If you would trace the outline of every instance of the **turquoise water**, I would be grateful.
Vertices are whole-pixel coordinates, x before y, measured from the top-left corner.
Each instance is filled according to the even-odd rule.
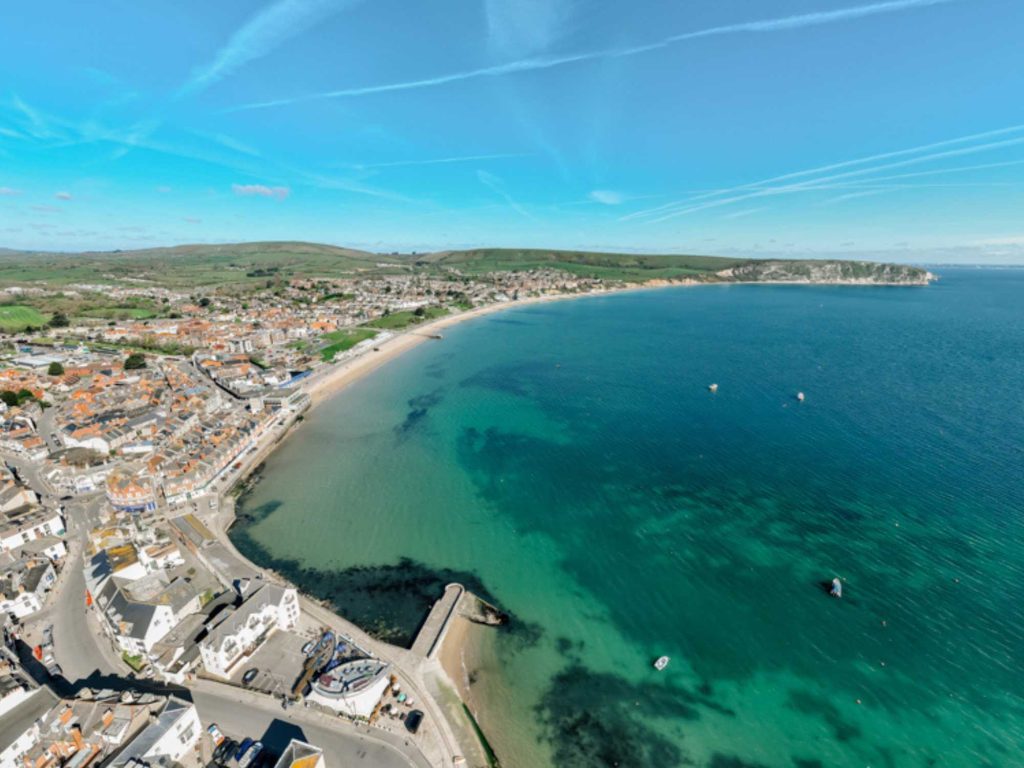
[[[647,291],[517,308],[449,329],[443,342],[423,344],[323,405],[267,464],[264,478],[243,504],[250,518],[233,532],[239,546],[384,635],[405,642],[444,582],[457,577],[490,596],[515,617],[509,630],[492,633],[472,680],[488,707],[482,719],[506,768],[545,766],[1003,766],[1024,765],[1024,608],[1018,591],[1024,556],[1024,271],[948,271],[930,288],[715,286]],[[845,580],[844,600],[829,599],[821,586],[837,574]],[[663,674],[649,666],[660,653],[674,659]]]

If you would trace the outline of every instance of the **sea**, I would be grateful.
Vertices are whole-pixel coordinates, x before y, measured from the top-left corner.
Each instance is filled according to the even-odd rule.
[[[757,768],[1024,766],[1024,449],[1024,269],[949,269],[930,287],[711,285],[643,290],[517,307],[447,328],[442,341],[424,342],[315,409],[294,436],[268,459],[259,483],[243,498],[232,538],[249,557],[283,573],[380,637],[406,645],[447,582],[460,581],[510,614],[508,627],[481,632],[483,646],[468,671],[478,717],[504,768],[664,767]],[[836,576],[844,583],[841,600],[827,594]],[[662,654],[672,659],[661,673],[651,663]]]

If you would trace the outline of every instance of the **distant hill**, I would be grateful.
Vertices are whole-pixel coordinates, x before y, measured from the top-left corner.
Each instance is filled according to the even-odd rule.
[[[300,242],[256,242],[218,245],[186,245],[162,248],[74,253],[31,252],[0,249],[0,286],[38,282],[57,286],[73,283],[158,285],[173,288],[196,286],[216,287],[257,285],[268,280],[457,269],[468,274],[546,268],[622,283],[642,283],[688,279],[709,282],[751,281],[808,282],[847,282],[904,284],[928,282],[928,273],[916,267],[855,261],[757,260],[696,255],[634,254],[542,249],[479,249],[418,254],[380,254],[328,245]]]
[[[255,242],[238,244],[186,245],[148,249],[69,253],[14,251],[0,248],[0,285],[38,281],[56,284],[81,283],[128,283],[153,284],[171,287],[254,283],[279,274],[283,277],[327,276],[366,270],[381,270],[383,265],[400,264],[397,258],[336,246],[299,242]]]

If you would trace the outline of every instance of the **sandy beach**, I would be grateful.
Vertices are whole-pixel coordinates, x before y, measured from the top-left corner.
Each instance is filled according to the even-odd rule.
[[[516,307],[594,296],[601,296],[624,290],[638,290],[637,285],[627,289],[616,289],[586,293],[547,295],[497,303],[450,315],[402,331],[370,347],[335,365],[316,379],[307,389],[314,407],[366,375],[376,370],[391,360],[424,342],[433,340],[429,337],[459,323]]]

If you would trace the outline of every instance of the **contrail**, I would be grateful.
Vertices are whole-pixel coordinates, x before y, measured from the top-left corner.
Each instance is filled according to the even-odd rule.
[[[652,215],[701,200],[759,188],[767,185],[878,161],[913,155],[963,143],[991,138],[1024,131],[1024,123],[1008,127],[922,145],[915,147],[868,156],[789,173],[729,188],[705,192],[652,208],[632,213],[620,218],[621,221]]]
[[[947,158],[959,156],[1024,144],[1024,137],[1017,138],[945,151],[910,159],[818,178],[803,182],[775,187],[765,187],[731,197],[688,206],[677,210],[669,211],[658,217],[647,221],[648,224],[658,223],[687,214],[753,198],[820,189],[834,181],[851,177],[874,173],[879,171]]]
[[[181,97],[202,91],[226,77],[250,61],[263,57],[291,38],[306,31],[319,22],[352,5],[359,0],[278,0],[255,15],[236,31],[210,62],[202,66],[194,68],[189,78],[179,89],[177,96]]]
[[[548,69],[591,60],[628,57],[669,47],[682,42],[707,37],[735,34],[777,32],[822,25],[911,9],[949,3],[957,0],[889,0],[854,7],[718,26],[675,35],[647,44],[553,56],[534,57],[506,63],[427,78],[370,86],[341,89],[244,105],[227,111],[236,111],[265,108],[312,100],[356,97],[366,95],[431,87],[473,79],[505,76],[522,72]]]

